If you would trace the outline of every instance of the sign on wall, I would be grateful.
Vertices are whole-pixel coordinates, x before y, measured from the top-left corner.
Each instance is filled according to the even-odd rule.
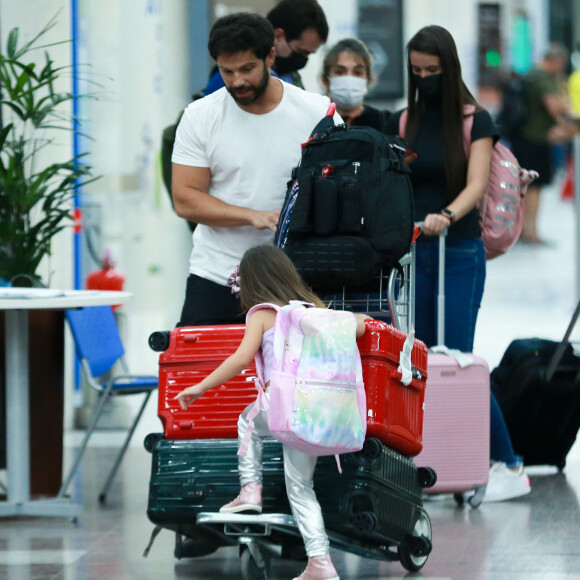
[[[378,81],[369,93],[369,99],[380,100],[388,100],[401,98],[404,93],[404,73],[403,36],[402,0],[358,0],[358,38],[366,43],[372,53],[374,61],[374,67],[373,71]]]

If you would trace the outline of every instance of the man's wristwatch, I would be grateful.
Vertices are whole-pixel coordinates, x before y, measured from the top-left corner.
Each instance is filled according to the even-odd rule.
[[[455,213],[447,208],[443,208],[440,213],[445,216],[450,220],[450,224],[454,223],[456,219],[456,217]]]

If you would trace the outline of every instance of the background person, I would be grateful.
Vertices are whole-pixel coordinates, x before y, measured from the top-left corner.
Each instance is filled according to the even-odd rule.
[[[380,110],[365,103],[364,100],[373,81],[372,66],[372,57],[365,43],[355,38],[345,38],[330,48],[324,58],[321,79],[328,95],[337,107],[337,111],[346,124],[352,126],[365,126],[383,132],[387,132],[387,122],[393,114],[387,110]],[[381,317],[380,310],[386,310],[387,296],[386,290],[383,290],[382,301],[380,292],[364,292],[347,290],[346,294],[330,294],[323,297],[334,307],[341,307],[346,303],[354,311],[367,310],[377,312],[376,317],[390,322],[390,316]],[[404,160],[409,164],[414,158],[410,151]]]
[[[373,81],[372,68],[372,58],[367,46],[361,41],[355,38],[346,38],[336,43],[327,53],[324,58],[321,78],[327,94],[337,106],[337,111],[347,124],[355,126],[367,126],[382,131],[386,128],[386,124],[391,115],[390,111],[377,109],[363,102]]]
[[[526,114],[519,135],[512,141],[512,149],[522,166],[532,168],[539,172],[539,178],[530,185],[524,198],[524,223],[520,241],[530,244],[542,244],[543,242],[538,233],[537,222],[542,187],[550,184],[554,176],[554,158],[551,145],[570,141],[577,129],[571,121],[569,100],[562,90],[561,79],[567,63],[568,53],[565,47],[553,42],[548,49],[539,65],[525,76],[527,101]]]
[[[408,115],[404,136],[418,156],[411,166],[411,173],[417,221],[424,221],[424,229],[416,244],[416,336],[430,347],[437,344],[437,313],[439,236],[447,227],[445,286],[446,290],[445,343],[450,348],[472,353],[477,316],[483,294],[486,272],[485,256],[476,204],[483,194],[489,171],[492,146],[499,136],[490,116],[477,102],[462,79],[460,63],[455,43],[450,33],[440,26],[427,26],[416,33],[407,45],[408,93]],[[490,479],[484,501],[497,501],[523,495],[531,490],[520,460],[514,455],[505,423],[493,394],[491,394],[491,452],[494,463],[490,471]],[[463,141],[464,105],[475,105],[470,151],[467,159]],[[388,130],[398,134],[401,110],[389,119]]]
[[[568,80],[568,85],[570,104],[571,102],[572,113],[576,119],[580,119],[580,43],[578,43],[575,50],[572,55],[571,60],[573,71]]]
[[[178,326],[242,322],[238,303],[227,284],[230,275],[246,250],[253,245],[272,243],[291,171],[300,159],[302,143],[308,139],[313,128],[325,114],[330,103],[327,97],[306,92],[271,76],[270,69],[275,60],[273,27],[267,20],[255,14],[236,13],[217,20],[211,30],[208,46],[210,54],[217,62],[226,87],[190,104],[186,109],[178,127],[172,158],[173,164],[172,191],[177,214],[198,224],[193,234],[193,242],[185,300]]]
[[[300,88],[304,88],[301,77],[298,71],[306,66],[309,56],[317,51],[321,44],[325,43],[328,36],[329,28],[324,12],[316,0],[281,0],[268,13],[266,17],[273,27],[275,35],[274,44],[276,58],[271,68],[272,75]],[[224,86],[223,79],[217,71],[210,78],[204,92],[206,96]]]

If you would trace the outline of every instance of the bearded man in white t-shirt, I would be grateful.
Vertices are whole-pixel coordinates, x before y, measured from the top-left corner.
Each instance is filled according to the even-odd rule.
[[[211,30],[208,45],[209,52],[216,61],[226,87],[190,104],[186,109],[178,126],[172,158],[172,193],[176,211],[182,217],[199,224],[194,233],[185,300],[179,326],[243,323],[239,305],[228,284],[228,280],[246,250],[255,245],[272,243],[292,168],[299,163],[302,143],[307,141],[315,125],[325,114],[330,104],[328,97],[306,92],[271,76],[270,69],[274,61],[274,30],[266,19],[256,14],[236,13],[217,20]]]

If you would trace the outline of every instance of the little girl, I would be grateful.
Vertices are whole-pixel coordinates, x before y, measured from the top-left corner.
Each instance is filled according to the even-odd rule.
[[[329,556],[329,542],[325,529],[320,506],[313,489],[313,475],[317,459],[292,448],[283,446],[286,489],[293,515],[304,540],[308,561],[306,570],[294,580],[340,580]],[[239,287],[241,307],[246,312],[255,305],[262,303],[272,303],[282,307],[295,300],[313,303],[317,307],[325,308],[321,300],[306,286],[286,254],[273,245],[252,247],[246,251],[239,266],[239,275],[234,283]],[[264,364],[264,382],[268,390],[273,359],[273,334],[276,312],[273,308],[264,308],[255,312],[247,321],[244,337],[237,351],[201,382],[185,389],[176,396],[183,410],[208,390],[229,380],[247,368],[260,348]],[[262,512],[262,463],[263,437],[269,436],[267,413],[261,412],[255,419],[255,427],[245,456],[239,456],[239,467],[241,491],[237,498],[222,507],[219,512],[231,513],[246,511]],[[247,416],[252,404],[243,411],[238,421],[238,442],[242,443],[248,424]],[[363,336],[367,315],[355,314],[357,321],[356,336]]]

